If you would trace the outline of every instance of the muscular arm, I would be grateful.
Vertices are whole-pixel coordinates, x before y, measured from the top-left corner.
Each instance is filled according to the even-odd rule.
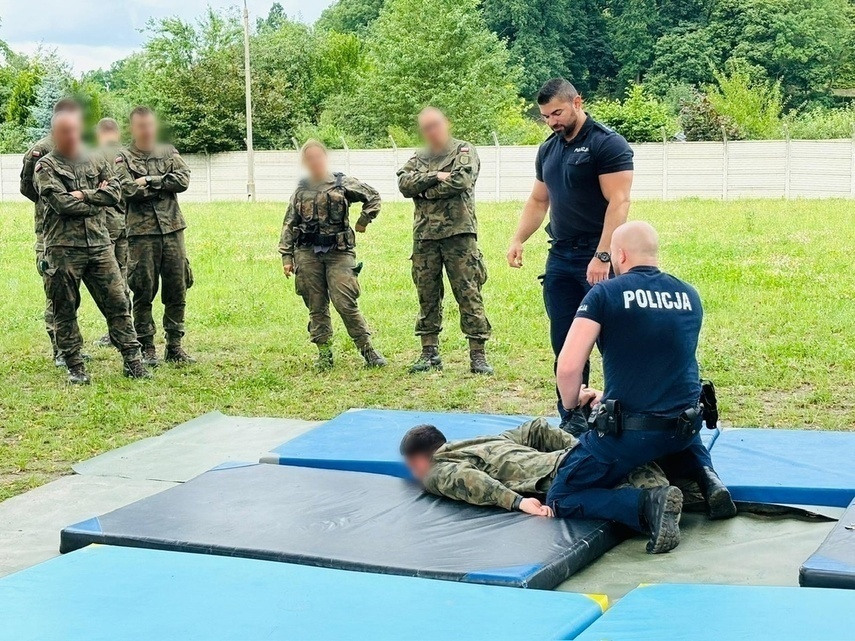
[[[177,151],[173,150],[172,163],[173,161],[173,170],[161,176],[151,176],[150,188],[156,191],[159,190],[174,193],[183,193],[188,189],[190,180],[190,169],[186,163]]]
[[[605,215],[603,231],[598,246],[597,252],[606,252],[610,251],[611,240],[614,230],[627,221],[630,204],[630,195],[633,179],[633,170],[610,173],[599,175],[599,182],[604,198],[609,202]]]
[[[534,186],[530,195],[526,202],[515,233],[512,239],[507,258],[510,266],[516,268],[522,267],[523,244],[542,226],[548,212],[550,205],[549,195],[545,183],[539,180],[535,180]]]
[[[425,489],[434,494],[475,505],[486,506],[497,506],[509,510],[517,509],[523,497],[475,467],[465,463],[458,463],[442,462],[434,465],[424,483]]]
[[[414,198],[421,195],[428,189],[434,186],[438,183],[437,172],[424,172],[417,169],[417,164],[415,156],[407,162],[397,173],[399,190],[405,198]]]
[[[541,452],[553,452],[573,448],[578,442],[576,438],[563,430],[552,426],[543,418],[537,418],[527,422],[515,429],[504,432],[502,436],[517,443],[537,450]]]
[[[571,409],[578,405],[585,364],[588,360],[598,337],[600,333],[601,325],[593,320],[577,317],[572,324],[561,352],[558,358],[556,377],[556,381],[561,397],[566,409]]]

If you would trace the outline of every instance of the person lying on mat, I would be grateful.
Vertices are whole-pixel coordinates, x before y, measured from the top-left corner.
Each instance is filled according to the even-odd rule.
[[[554,516],[553,511],[539,500],[548,493],[563,462],[579,442],[576,437],[557,427],[552,426],[543,418],[536,418],[502,434],[449,442],[439,429],[431,425],[420,425],[408,430],[400,445],[400,451],[410,471],[428,492],[475,505],[496,506],[537,516]],[[654,542],[666,520],[665,511],[655,510],[657,494],[670,485],[668,479],[655,462],[637,468],[617,483],[618,487],[634,488],[642,494],[634,529],[650,535]],[[692,459],[692,453],[687,451],[681,461],[669,461],[669,471],[678,469],[677,462],[687,479],[700,463]],[[584,386],[579,395],[583,404],[597,400],[602,393]],[[590,515],[581,514],[566,515],[582,518]],[[650,552],[659,552],[654,546],[648,546]]]

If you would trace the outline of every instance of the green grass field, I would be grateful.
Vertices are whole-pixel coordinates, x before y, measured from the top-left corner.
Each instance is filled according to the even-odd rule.
[[[359,256],[364,262],[362,308],[375,332],[375,343],[391,362],[385,371],[366,371],[336,318],[338,364],[333,372],[316,376],[311,368],[315,352],[306,335],[307,311],[283,276],[276,248],[284,206],[246,204],[187,205],[189,251],[197,281],[189,296],[186,346],[201,362],[190,369],[159,368],[154,382],[131,382],[121,377],[119,356],[113,350],[92,348],[92,386],[72,389],[52,363],[42,322],[43,294],[34,264],[31,210],[29,206],[2,204],[0,277],[5,284],[0,309],[0,500],[69,472],[71,463],[168,429],[195,416],[216,409],[229,414],[327,419],[351,407],[372,407],[538,414],[553,413],[552,361],[539,283],[546,252],[545,234],[529,242],[523,271],[508,269],[503,257],[521,205],[481,205],[481,243],[491,275],[484,292],[495,335],[488,347],[497,375],[485,379],[468,374],[466,346],[453,303],[448,305],[443,342],[445,373],[410,377],[405,368],[419,351],[413,328],[417,302],[409,274],[411,206],[401,203],[388,205],[360,242]],[[634,203],[631,217],[650,221],[662,232],[664,268],[698,286],[707,310],[700,355],[704,374],[718,383],[724,420],[735,425],[855,429],[855,273],[850,269],[855,203],[842,201],[734,202],[685,201],[668,203]],[[104,333],[104,323],[86,293],[80,316],[84,337],[90,342]]]

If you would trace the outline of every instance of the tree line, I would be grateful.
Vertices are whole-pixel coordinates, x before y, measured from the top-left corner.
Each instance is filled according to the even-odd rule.
[[[494,131],[502,144],[538,144],[547,134],[538,121],[534,99],[541,83],[554,75],[568,77],[583,94],[593,114],[636,143],[671,138],[694,140],[850,137],[855,116],[855,0],[337,0],[312,26],[288,17],[278,3],[252,26],[251,43],[255,144],[260,149],[282,149],[313,136],[334,147],[410,146],[416,143],[414,116],[426,103],[441,107],[453,120],[457,134],[476,143],[491,143]],[[219,11],[210,9],[193,21],[169,18],[148,22],[142,49],[102,70],[74,77],[68,64],[50,50],[21,56],[0,40],[0,152],[19,152],[48,129],[52,102],[64,95],[74,95],[85,105],[91,123],[106,115],[123,121],[133,104],[147,104],[160,112],[178,147],[187,152],[231,151],[245,149],[243,30],[238,8]]]

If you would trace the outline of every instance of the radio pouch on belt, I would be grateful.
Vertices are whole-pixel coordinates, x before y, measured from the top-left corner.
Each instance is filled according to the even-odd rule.
[[[715,387],[711,380],[701,380],[702,389],[699,401],[704,421],[708,429],[716,429],[718,424],[719,417],[717,403],[717,397]]]
[[[594,429],[602,435],[611,434],[618,436],[622,433],[622,416],[620,402],[616,400],[606,400],[599,405],[593,410],[588,418],[588,422],[590,429]]]

